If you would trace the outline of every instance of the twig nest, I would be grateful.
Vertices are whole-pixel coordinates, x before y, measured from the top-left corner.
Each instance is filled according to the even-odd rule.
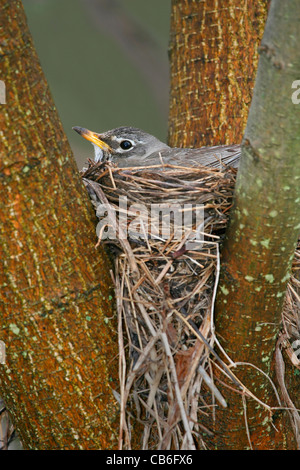
[[[232,201],[237,169],[225,167],[221,170],[202,166],[188,167],[166,165],[120,169],[111,163],[97,164],[90,161],[89,167],[81,173],[99,219],[98,232],[99,240],[115,248],[115,282],[119,327],[120,357],[120,388],[118,392],[121,410],[120,448],[131,449],[131,426],[139,426],[141,438],[138,448],[173,449],[207,448],[201,434],[204,428],[201,422],[202,413],[212,413],[212,406],[226,406],[226,400],[216,388],[211,376],[210,361],[218,361],[222,368],[227,369],[213,349],[215,342],[213,312],[219,269],[219,245],[224,234]],[[211,431],[205,428],[206,436]]]

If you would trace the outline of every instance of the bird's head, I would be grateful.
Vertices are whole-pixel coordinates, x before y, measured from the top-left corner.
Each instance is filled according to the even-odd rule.
[[[124,161],[128,159],[145,158],[154,152],[161,150],[167,146],[155,137],[137,128],[129,127],[124,126],[110,130],[101,134],[90,131],[87,129],[79,127],[73,127],[73,129],[94,145],[96,162],[110,160],[120,162]]]

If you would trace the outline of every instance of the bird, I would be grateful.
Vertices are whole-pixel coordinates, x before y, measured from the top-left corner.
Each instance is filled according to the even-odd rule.
[[[227,166],[238,168],[241,150],[241,145],[222,145],[209,147],[195,148],[185,148],[171,147],[161,141],[154,136],[138,128],[125,126],[115,128],[105,132],[101,133],[94,132],[82,127],[74,126],[72,129],[93,144],[95,154],[94,158],[95,162],[111,161],[116,164],[121,168],[148,166],[163,166],[163,164],[185,166],[197,166],[201,165],[213,168],[223,169]]]

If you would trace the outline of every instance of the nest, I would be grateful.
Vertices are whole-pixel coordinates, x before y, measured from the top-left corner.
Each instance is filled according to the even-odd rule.
[[[114,278],[117,302],[119,339],[120,390],[116,393],[121,409],[120,437],[119,448],[129,449],[135,446],[141,449],[184,449],[207,448],[202,432],[209,436],[209,431],[203,424],[203,414],[212,413],[215,405],[226,407],[226,401],[214,384],[212,373],[212,362],[217,363],[234,382],[234,378],[215,351],[214,345],[220,346],[214,333],[214,305],[219,273],[219,247],[224,235],[232,200],[236,174],[236,169],[225,167],[221,170],[205,167],[189,168],[169,165],[120,169],[110,163],[96,164],[90,161],[88,169],[82,170],[82,176],[101,223],[98,228],[99,241],[108,244],[114,256]],[[299,319],[295,312],[299,311],[299,283],[294,276],[290,282],[285,309],[285,325],[299,331]],[[175,205],[183,220],[188,220],[180,232],[175,215],[170,214],[170,206]],[[160,207],[160,219],[148,222],[153,205]],[[132,442],[132,426],[138,429],[141,437],[141,443]],[[295,258],[295,270],[299,268],[300,251]]]

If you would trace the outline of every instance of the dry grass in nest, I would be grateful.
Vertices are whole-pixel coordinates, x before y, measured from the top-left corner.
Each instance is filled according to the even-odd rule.
[[[120,448],[131,449],[132,426],[138,427],[141,434],[140,449],[191,449],[207,447],[202,437],[204,431],[209,437],[209,431],[201,424],[203,415],[214,413],[214,406],[226,406],[226,402],[214,384],[212,373],[212,362],[216,363],[238,388],[242,386],[214,351],[214,346],[221,348],[214,333],[214,305],[219,273],[219,245],[225,231],[235,183],[236,169],[223,167],[222,171],[205,167],[189,168],[177,166],[120,169],[109,163],[97,164],[90,161],[89,168],[81,173],[95,208],[102,204],[109,203],[111,210],[117,212],[117,219],[111,218],[112,226],[124,215],[118,205],[119,196],[127,197],[128,205],[139,203],[149,208],[152,203],[203,204],[205,209],[205,223],[200,229],[205,235],[203,244],[197,249],[186,251],[186,233],[176,240],[170,235],[169,240],[151,236],[144,218],[144,239],[137,239],[134,233],[122,239],[122,229],[117,235],[117,240],[106,241],[116,253],[114,275],[119,323],[120,383],[120,393],[118,397],[121,407]],[[286,340],[299,331],[300,284],[296,277],[299,267],[300,253],[297,249],[294,265],[294,274],[289,285],[283,320],[283,331]],[[299,426],[299,414],[291,410],[295,427]],[[137,215],[127,211],[127,226]],[[299,368],[299,361],[290,347],[295,366]],[[197,227],[193,226],[191,230],[194,234]]]

